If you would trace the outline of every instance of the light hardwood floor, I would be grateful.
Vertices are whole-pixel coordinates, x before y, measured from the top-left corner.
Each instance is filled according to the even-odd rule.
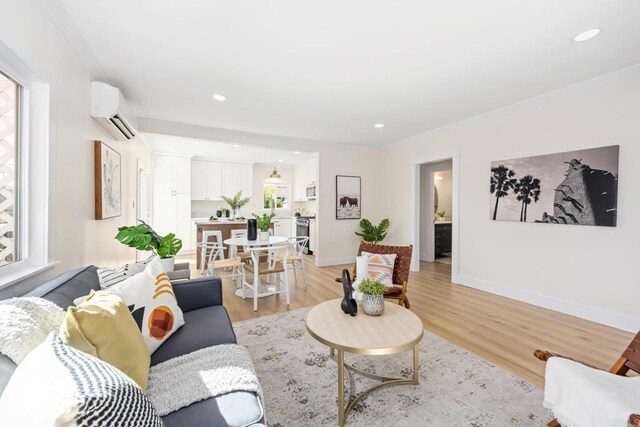
[[[450,266],[439,263],[421,263],[421,271],[410,275],[408,291],[412,311],[421,318],[426,329],[542,387],[544,380],[544,363],[534,358],[533,351],[539,348],[567,355],[591,364],[608,369],[616,360],[632,338],[633,334],[556,312],[467,287],[452,284],[450,280]],[[233,322],[314,305],[325,300],[341,297],[342,289],[334,280],[345,266],[352,270],[352,265],[319,268],[314,266],[312,257],[306,257],[308,283],[305,291],[300,275],[297,285],[291,285],[291,304],[288,309],[283,296],[276,296],[260,299],[258,312],[253,312],[251,299],[243,300],[234,295],[235,285],[225,278],[223,301]],[[194,276],[200,274],[194,270]]]

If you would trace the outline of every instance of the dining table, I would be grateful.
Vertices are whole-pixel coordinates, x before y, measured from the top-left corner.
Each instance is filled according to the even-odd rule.
[[[267,239],[261,240],[262,239],[250,240],[245,236],[240,237],[230,238],[223,241],[224,244],[228,246],[233,246],[237,247],[240,246],[247,249],[253,247],[274,247],[286,245],[289,241],[288,237],[278,236],[271,236]],[[259,284],[258,298],[261,298],[271,296],[277,293],[277,287],[268,283],[264,284]],[[241,298],[244,298],[243,289],[236,289],[235,295]]]

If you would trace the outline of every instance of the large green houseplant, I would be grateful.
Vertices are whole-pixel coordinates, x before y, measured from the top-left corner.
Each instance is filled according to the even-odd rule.
[[[119,227],[115,239],[127,246],[142,251],[149,251],[160,257],[167,271],[173,271],[174,259],[182,247],[182,243],[181,239],[177,238],[174,233],[170,233],[165,236],[161,236],[147,224],[143,221],[139,220],[140,224],[132,226],[127,226]]]
[[[360,232],[355,232],[355,234],[361,237],[366,242],[370,243],[377,244],[386,238],[388,229],[390,225],[389,219],[385,218],[376,226],[371,223],[368,219],[362,219],[359,224],[360,228]]]

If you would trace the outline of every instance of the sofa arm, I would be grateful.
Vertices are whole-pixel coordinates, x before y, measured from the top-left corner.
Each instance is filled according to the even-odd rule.
[[[197,279],[185,281],[181,281],[172,283],[173,289],[179,306],[183,312],[187,312],[206,307],[218,305],[222,305],[222,280],[218,277],[206,277]]]

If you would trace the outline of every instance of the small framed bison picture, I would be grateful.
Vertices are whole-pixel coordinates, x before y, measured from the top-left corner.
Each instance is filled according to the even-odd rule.
[[[336,219],[361,219],[361,177],[357,176],[350,176],[336,175]]]

